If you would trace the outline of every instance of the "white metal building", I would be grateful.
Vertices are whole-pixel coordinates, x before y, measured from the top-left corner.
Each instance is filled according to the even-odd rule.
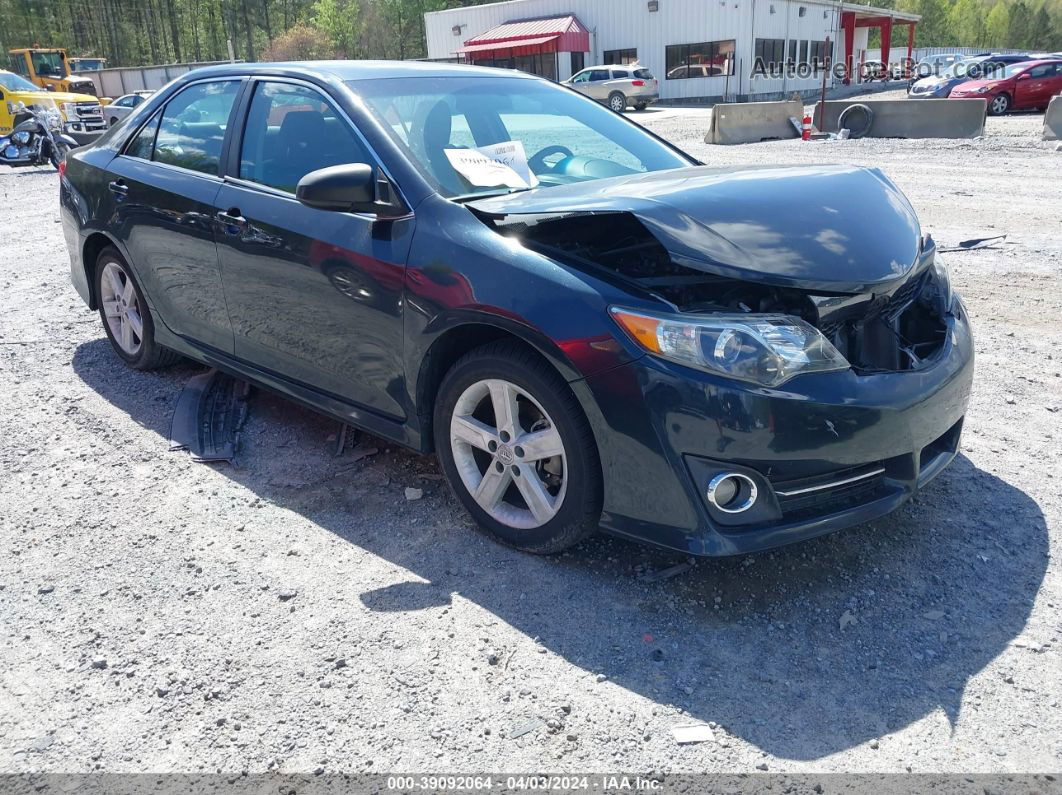
[[[425,13],[428,59],[455,60],[526,70],[561,81],[587,66],[636,62],[650,69],[659,81],[662,100],[710,100],[724,97],[758,99],[814,89],[821,85],[821,77],[803,76],[785,68],[788,64],[811,63],[825,54],[825,41],[830,38],[830,56],[850,65],[850,74],[857,80],[871,26],[891,31],[892,24],[908,26],[912,44],[917,15],[830,0],[509,0],[503,2]],[[776,67],[775,74],[753,74],[757,56]],[[828,83],[838,82],[831,73]]]

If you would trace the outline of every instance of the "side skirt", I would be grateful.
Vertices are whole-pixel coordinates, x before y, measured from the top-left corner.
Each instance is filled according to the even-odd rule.
[[[260,369],[249,363],[219,351],[199,345],[173,333],[159,323],[156,327],[156,338],[158,343],[196,361],[250,382],[279,396],[367,432],[387,439],[417,452],[426,452],[420,430],[410,426],[406,421],[385,416],[362,407],[339,399],[305,384],[287,379],[278,374]]]

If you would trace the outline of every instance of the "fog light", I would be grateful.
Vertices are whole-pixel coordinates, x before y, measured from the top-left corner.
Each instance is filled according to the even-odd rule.
[[[706,496],[711,505],[724,513],[735,514],[744,512],[752,508],[757,499],[757,488],[755,483],[749,476],[739,473],[721,473],[712,478],[707,488]]]

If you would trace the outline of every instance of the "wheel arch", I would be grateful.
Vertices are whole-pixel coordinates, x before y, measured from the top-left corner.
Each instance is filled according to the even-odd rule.
[[[90,299],[89,304],[90,308],[94,310],[98,309],[98,299],[95,275],[96,263],[101,251],[108,246],[115,247],[124,257],[128,261],[121,249],[113,239],[103,232],[93,231],[85,239],[82,245],[81,263],[89,290]]]
[[[433,428],[433,411],[439,388],[445,375],[460,358],[470,351],[493,342],[510,340],[522,346],[547,363],[567,383],[582,377],[553,342],[522,326],[511,325],[494,318],[474,318],[453,324],[438,334],[421,357],[415,388],[415,398],[423,449],[427,452],[434,451]]]

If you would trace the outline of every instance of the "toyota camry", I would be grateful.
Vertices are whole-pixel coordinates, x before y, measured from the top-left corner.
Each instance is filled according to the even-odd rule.
[[[189,72],[155,94],[94,144],[70,153],[61,176],[61,211],[75,289],[100,318],[117,358],[136,370],[160,367],[181,356],[212,366],[415,451],[437,454],[452,490],[482,528],[502,543],[545,554],[573,545],[598,529],[694,554],[728,555],[770,548],[872,520],[898,508],[944,469],[956,454],[973,373],[973,346],[965,308],[908,200],[882,172],[852,165],[708,167],[636,123],[564,86],[516,72],[459,65],[371,62],[224,65]]]

